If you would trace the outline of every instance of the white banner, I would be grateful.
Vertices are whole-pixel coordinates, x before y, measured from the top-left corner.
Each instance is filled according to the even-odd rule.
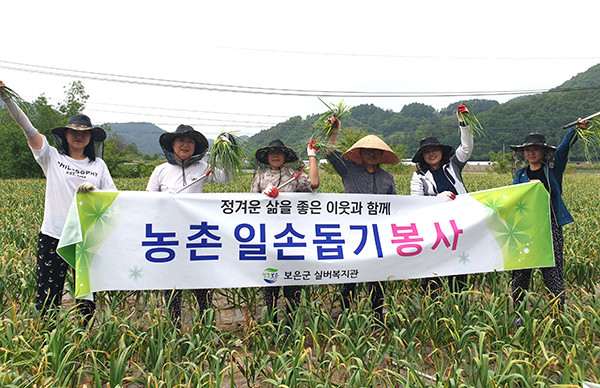
[[[77,271],[76,293],[78,297],[101,290],[127,290],[256,287],[270,285],[302,285],[406,279],[553,265],[548,194],[541,184],[531,183],[456,196],[456,200],[435,197],[341,194],[280,193],[276,200],[260,194],[241,193],[195,194],[178,194],[135,192],[94,192],[77,194],[57,250]]]

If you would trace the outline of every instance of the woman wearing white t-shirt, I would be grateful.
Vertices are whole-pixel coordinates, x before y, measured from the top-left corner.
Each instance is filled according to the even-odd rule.
[[[50,146],[45,136],[40,134],[23,112],[7,94],[3,93],[0,88],[0,95],[11,115],[27,137],[29,146],[37,162],[42,168],[47,180],[45,195],[44,218],[38,240],[36,279],[37,286],[36,307],[44,316],[49,308],[60,307],[65,279],[69,265],[55,251],[73,198],[76,192],[85,192],[97,188],[103,190],[117,190],[104,161],[96,155],[106,137],[105,131],[101,128],[92,126],[90,119],[86,116],[79,114],[72,116],[64,127],[55,128],[51,131],[57,147]],[[78,309],[87,321],[95,311],[95,303],[87,300],[78,300]],[[4,83],[0,80],[0,87],[5,87]]]

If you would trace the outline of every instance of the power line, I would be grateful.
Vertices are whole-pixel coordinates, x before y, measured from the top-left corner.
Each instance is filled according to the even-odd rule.
[[[171,115],[147,113],[148,112],[119,111],[91,108],[87,107],[90,104],[114,106],[128,108],[167,110],[197,113],[204,113],[227,114],[245,116],[271,117],[289,119],[290,116],[253,114],[222,112],[212,112],[182,109],[153,107],[147,106],[106,103],[94,103],[86,102],[86,111],[100,112],[105,113],[113,113],[127,115],[160,117],[169,118],[174,118],[182,120],[195,120],[214,121],[217,123],[208,123],[196,122],[188,123],[189,125],[193,124],[197,126],[208,127],[219,127],[256,128],[267,128],[283,123],[273,122],[265,122],[241,120],[235,120],[184,116],[179,115],[175,116]],[[181,121],[176,122],[160,123],[153,122],[156,125],[179,125]],[[48,98],[48,100],[59,101],[55,98]]]
[[[195,117],[191,117],[175,116],[160,114],[145,113],[131,112],[113,111],[107,110],[103,110],[91,108],[86,108],[86,110],[101,112],[109,113],[124,114],[128,114],[142,116],[164,117],[166,118],[189,119],[193,120],[216,121],[224,121],[221,119],[201,118]],[[274,125],[278,123],[266,122],[262,122],[231,120],[227,120],[228,123],[242,123],[246,124],[250,123],[264,126],[265,125]]]
[[[189,122],[185,122],[186,125],[202,127],[221,128],[227,127],[242,128],[255,129],[253,128],[260,129],[267,129],[271,127],[262,125],[249,125],[244,124],[234,125],[228,126],[230,125],[221,125],[204,123],[191,121]],[[179,122],[157,122],[152,124],[159,126],[175,126],[183,123]],[[293,127],[289,124],[283,125],[287,127]]]
[[[446,60],[450,59],[463,60],[596,60],[600,59],[598,56],[592,57],[492,57],[470,56],[445,56],[423,55],[406,55],[392,54],[356,53],[326,52],[306,51],[284,50],[239,47],[227,46],[215,46],[205,45],[199,47],[204,47],[216,49],[241,51],[262,52],[268,53],[291,54],[307,55],[326,56],[353,57],[395,58],[404,59],[425,59]]]
[[[281,115],[258,114],[254,113],[227,112],[213,111],[208,111],[188,109],[176,108],[170,108],[150,106],[129,105],[125,104],[121,104],[98,102],[87,102],[90,104],[102,105],[122,107],[129,108],[135,108],[156,110],[171,111],[176,111],[194,113],[199,113],[218,114],[240,116],[262,117],[283,118],[289,118],[289,116]]]
[[[189,81],[174,80],[134,76],[84,71],[20,63],[0,60],[0,63],[6,63],[13,66],[0,65],[0,68],[4,68],[12,70],[53,75],[85,78],[89,79],[145,85],[205,90],[234,92],[241,93],[268,94],[299,95],[315,96],[335,92],[329,91],[269,88],[250,86],[220,84],[204,83]],[[353,91],[341,91],[337,93],[362,93]],[[115,77],[118,79],[106,78],[101,77]],[[25,68],[14,67],[14,66],[29,67]],[[65,72],[75,74],[62,74]]]
[[[257,94],[295,96],[326,97],[345,97],[394,98],[443,97],[449,97],[519,95],[535,94],[548,91],[550,89],[534,89],[494,91],[432,92],[381,92],[309,90],[253,87],[248,86],[202,83],[189,81],[171,80],[104,73],[91,72],[18,63],[0,60],[0,63],[10,64],[6,65],[0,64],[0,68],[18,71],[37,73],[68,77],[75,77],[94,80],[152,86],[199,90]]]

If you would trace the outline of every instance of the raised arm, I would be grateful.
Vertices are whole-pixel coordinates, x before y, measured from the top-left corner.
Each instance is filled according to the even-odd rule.
[[[469,127],[466,123],[461,115],[468,112],[467,108],[462,104],[460,104],[457,109],[457,115],[459,123],[461,143],[459,147],[455,151],[456,158],[461,162],[467,162],[471,155],[473,150],[473,136],[471,131]]]
[[[308,157],[309,161],[309,176],[311,184],[311,188],[314,190],[318,188],[320,184],[319,179],[318,165],[317,158],[316,154],[318,150],[317,148],[313,147],[314,140],[311,140],[308,145],[307,150]]]
[[[0,90],[0,97],[7,107],[11,115],[15,121],[20,127],[27,138],[29,146],[36,150],[40,150],[43,145],[43,137],[31,123],[25,114],[11,98],[1,89]],[[5,87],[6,85],[0,80],[0,88]]]
[[[332,117],[328,120],[334,125],[334,128],[330,137],[328,141],[329,145],[330,146],[334,148],[330,149],[328,146],[325,154],[330,155],[336,147],[337,143],[338,136],[341,125],[340,120],[336,117]]]
[[[558,147],[555,152],[554,158],[554,166],[555,172],[562,172],[566,167],[571,146],[578,140],[576,128],[579,127],[586,129],[590,126],[590,123],[586,121],[582,121],[579,119],[575,126],[572,127],[566,135]]]

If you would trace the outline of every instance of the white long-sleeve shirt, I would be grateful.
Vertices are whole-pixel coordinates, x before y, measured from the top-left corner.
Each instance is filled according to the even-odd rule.
[[[461,173],[472,153],[473,149],[473,136],[468,126],[460,126],[461,140],[461,144],[456,150],[454,155],[450,158],[450,162],[441,167],[446,177],[456,190],[459,195],[467,192],[464,185]],[[430,170],[424,171],[418,170],[413,173],[410,186],[411,190],[411,195],[418,195],[433,196],[438,194],[437,186],[434,177]]]
[[[202,177],[202,181],[194,184],[182,191],[182,193],[201,193],[206,182],[216,182],[225,183],[231,180],[231,175],[220,170],[216,170],[207,177],[203,178],[210,168],[209,164],[201,160],[186,166],[177,165],[166,162],[156,167],[151,175],[145,191],[158,192],[169,192],[174,193],[183,187]]]

